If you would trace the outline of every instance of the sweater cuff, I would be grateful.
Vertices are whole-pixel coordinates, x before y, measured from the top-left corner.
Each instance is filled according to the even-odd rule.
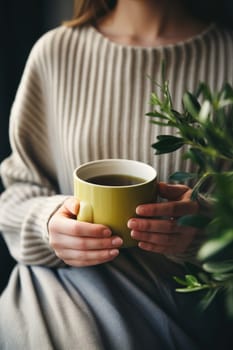
[[[64,202],[68,197],[69,196],[59,195],[54,195],[56,196],[48,197],[46,200],[46,205],[45,205],[42,207],[40,215],[41,215],[43,228],[43,234],[42,236],[43,240],[47,243],[49,243],[49,237],[48,224],[50,219],[53,215]]]

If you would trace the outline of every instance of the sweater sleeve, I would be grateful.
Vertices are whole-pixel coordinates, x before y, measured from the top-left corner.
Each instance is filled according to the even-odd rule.
[[[57,266],[62,263],[57,257],[49,245],[48,238],[47,224],[49,219],[52,214],[64,200],[66,196],[59,194],[59,189],[57,183],[57,178],[48,135],[49,131],[49,119],[48,106],[46,102],[46,92],[41,77],[41,72],[38,63],[39,59],[38,55],[41,49],[41,39],[35,45],[30,54],[12,107],[10,119],[10,139],[12,151],[11,155],[2,162],[0,169],[2,181],[6,190],[0,195],[0,229],[12,255],[16,260],[22,263],[32,265],[36,264],[52,266]]]

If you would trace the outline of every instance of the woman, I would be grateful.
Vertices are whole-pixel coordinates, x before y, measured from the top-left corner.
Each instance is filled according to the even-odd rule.
[[[10,350],[17,349],[109,349],[113,350],[162,349],[214,349],[231,347],[226,321],[221,318],[221,305],[218,300],[204,314],[197,311],[198,296],[190,294],[185,296],[176,293],[172,277],[184,273],[183,261],[195,261],[195,254],[203,238],[200,233],[190,227],[178,227],[174,218],[199,211],[199,204],[190,200],[191,189],[182,185],[170,185],[166,183],[170,173],[191,167],[183,162],[181,152],[155,158],[150,145],[165,130],[151,125],[145,115],[149,108],[148,104],[154,81],[161,82],[161,62],[166,61],[166,71],[176,108],[181,108],[181,97],[186,89],[194,91],[200,81],[205,80],[215,91],[226,81],[233,83],[233,36],[231,32],[220,28],[215,24],[192,16],[182,1],[120,0],[116,1],[76,1],[75,19],[44,35],[34,46],[29,57],[12,110],[10,132],[12,155],[1,164],[1,173],[6,189],[0,199],[0,226],[11,253],[18,263],[0,300],[0,348]],[[159,194],[164,202],[139,206],[136,211],[140,218],[129,220],[128,224],[133,238],[138,241],[138,248],[120,250],[122,238],[112,235],[110,227],[79,222],[75,219],[80,203],[73,198],[72,171],[81,163],[100,158],[123,158],[136,159],[153,165],[159,172]]]

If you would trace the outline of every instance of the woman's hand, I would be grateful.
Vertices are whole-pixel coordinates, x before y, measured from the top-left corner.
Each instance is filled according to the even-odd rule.
[[[165,202],[141,205],[136,208],[136,212],[141,218],[133,218],[128,221],[128,226],[131,230],[131,235],[135,240],[139,241],[138,246],[142,249],[153,252],[168,254],[175,254],[182,253],[186,250],[193,240],[195,236],[199,231],[196,228],[184,226],[179,226],[176,222],[176,218],[190,214],[198,213],[199,207],[198,202],[190,200],[192,190],[188,187],[184,185],[173,185],[162,183],[158,183],[158,195],[168,200]]]
[[[63,204],[54,214],[51,218],[48,225],[49,235],[49,243],[54,250],[57,256],[61,259],[68,265],[80,267],[81,266],[87,266],[100,264],[114,259],[119,253],[118,249],[123,243],[121,238],[117,236],[113,236],[109,228],[103,225],[77,221],[76,217],[79,210],[79,202],[73,197],[69,197]]]

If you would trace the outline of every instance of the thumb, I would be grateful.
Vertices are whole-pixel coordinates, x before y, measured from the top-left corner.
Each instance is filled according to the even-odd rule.
[[[74,197],[70,197],[66,199],[63,204],[63,208],[70,213],[75,216],[78,214],[80,206],[80,203],[78,199]]]
[[[168,184],[163,182],[159,182],[158,185],[158,194],[160,197],[165,198],[169,200],[179,200],[186,192],[190,190],[190,189],[188,186],[179,184]]]

